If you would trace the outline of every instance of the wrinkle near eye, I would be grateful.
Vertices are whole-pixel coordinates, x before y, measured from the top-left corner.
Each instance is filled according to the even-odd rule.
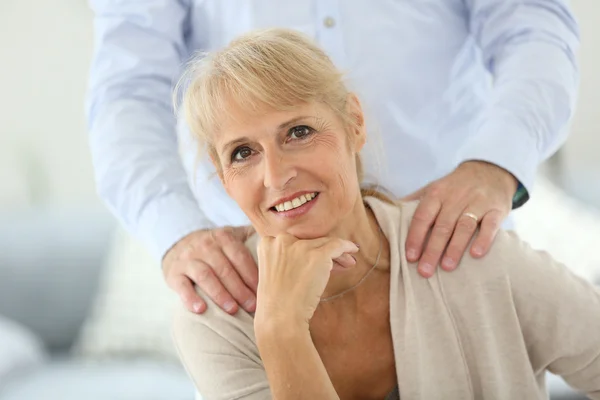
[[[244,172],[244,168],[234,168],[230,166],[225,166],[222,170],[222,174],[223,184],[226,185],[230,182],[234,181],[237,177],[241,176]]]

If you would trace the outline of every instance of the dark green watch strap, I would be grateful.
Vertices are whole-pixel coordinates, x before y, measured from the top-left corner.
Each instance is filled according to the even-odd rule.
[[[528,192],[526,188],[519,182],[517,189],[513,197],[512,204],[512,208],[513,210],[518,208],[525,204],[529,199],[530,197]]]

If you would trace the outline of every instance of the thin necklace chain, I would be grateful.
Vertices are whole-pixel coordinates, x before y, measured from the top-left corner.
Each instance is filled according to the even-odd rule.
[[[363,283],[375,268],[378,264],[382,251],[383,244],[381,228],[379,227],[378,233],[379,239],[379,250],[375,262],[371,268],[359,281],[359,282],[349,288],[346,289],[339,293],[332,296],[320,299],[320,302],[327,302],[333,300],[342,296],[348,292],[353,290]]]

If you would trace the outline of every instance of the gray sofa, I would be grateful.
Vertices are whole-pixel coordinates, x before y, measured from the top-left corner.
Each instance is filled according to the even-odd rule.
[[[102,210],[39,210],[0,216],[0,316],[7,317],[30,329],[44,344],[43,356],[0,378],[0,400],[104,400],[109,399],[138,400],[194,400],[194,388],[180,366],[150,359],[115,359],[92,362],[75,357],[69,351],[76,338],[86,316],[90,311],[98,285],[101,270],[114,225],[113,219]]]
[[[91,306],[98,287],[100,272],[114,226],[113,219],[102,210],[39,210],[0,216],[0,315],[16,321],[31,330],[43,343],[45,350],[43,360],[19,368],[8,375],[0,376],[0,400],[80,400],[122,399],[127,400],[193,400],[195,391],[180,366],[149,359],[115,359],[108,361],[90,362],[75,358],[69,351]],[[549,383],[553,399],[580,399],[560,379],[552,378]]]

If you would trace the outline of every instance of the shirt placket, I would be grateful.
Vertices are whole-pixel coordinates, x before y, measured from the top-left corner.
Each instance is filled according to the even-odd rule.
[[[316,0],[317,28],[317,37],[320,44],[326,51],[338,68],[344,69],[347,65],[344,40],[342,28],[342,23],[339,0]]]

